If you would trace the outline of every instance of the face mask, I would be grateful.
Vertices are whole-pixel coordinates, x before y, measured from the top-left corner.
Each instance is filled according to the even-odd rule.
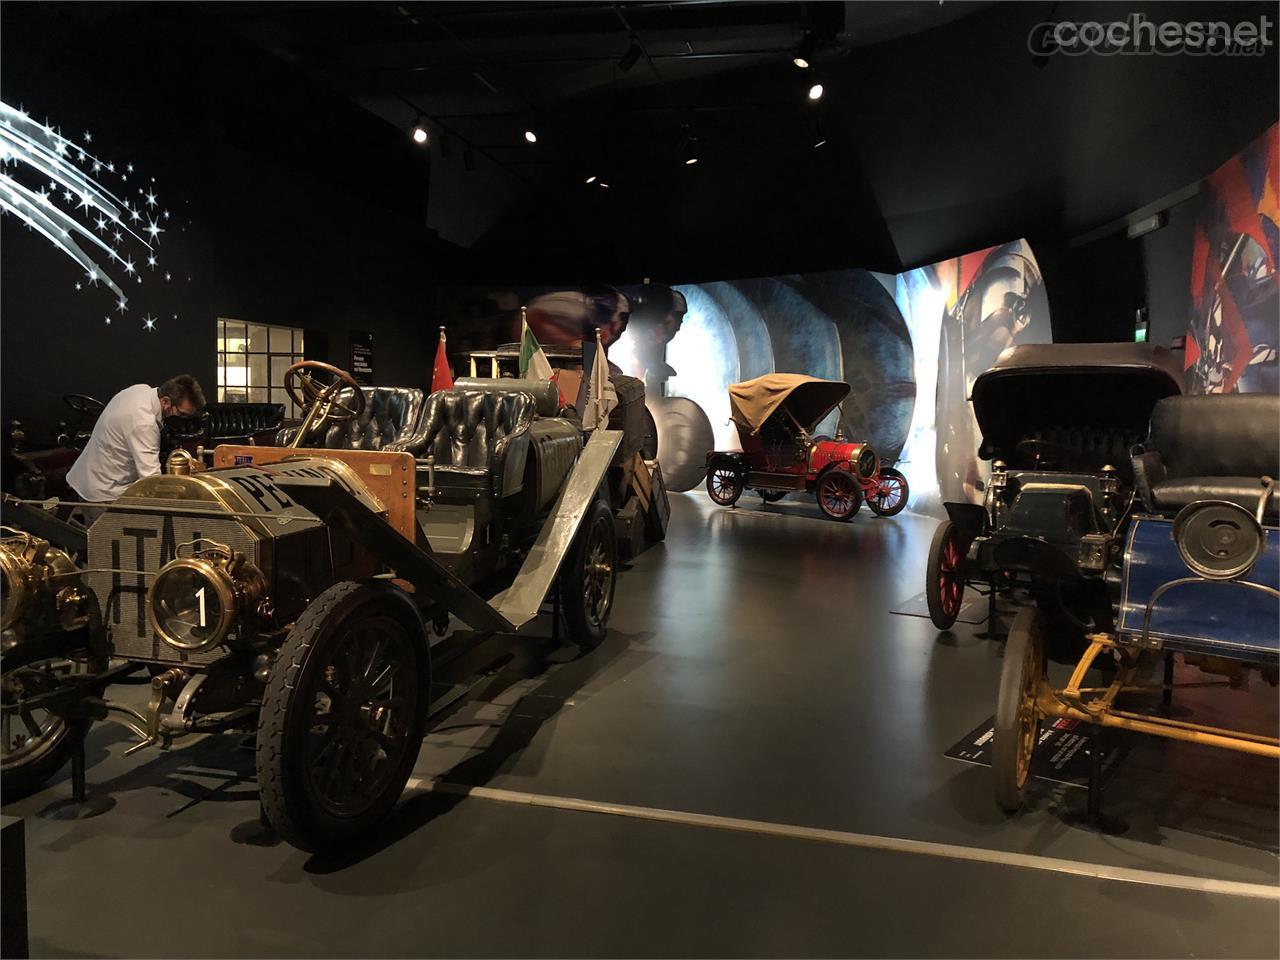
[[[184,416],[180,414],[171,414],[163,418],[164,427],[171,434],[181,435],[190,433],[199,426],[199,415]]]

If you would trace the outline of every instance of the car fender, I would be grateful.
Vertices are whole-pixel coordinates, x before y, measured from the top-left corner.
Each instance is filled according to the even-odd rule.
[[[946,502],[944,507],[950,520],[955,524],[957,532],[966,549],[976,538],[987,531],[988,521],[986,510],[981,505],[968,503]]]

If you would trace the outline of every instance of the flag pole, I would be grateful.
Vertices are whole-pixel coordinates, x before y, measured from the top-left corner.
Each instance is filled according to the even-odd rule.
[[[600,332],[600,328],[597,325],[594,329],[596,345],[595,355],[593,361],[593,366],[605,362],[602,357],[603,351]],[[594,395],[593,400],[595,407],[595,423],[597,427],[601,424],[601,411],[602,397],[599,390],[593,390]],[[593,369],[592,374],[593,381],[597,378]]]

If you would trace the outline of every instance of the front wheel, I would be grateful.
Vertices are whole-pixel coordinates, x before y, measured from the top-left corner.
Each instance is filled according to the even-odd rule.
[[[868,506],[877,516],[892,517],[901,512],[907,504],[909,489],[905,476],[893,467],[881,467],[879,474],[879,479],[876,487],[866,500]]]
[[[429,685],[426,635],[411,602],[391,585],[341,582],[321,593],[298,619],[280,651],[262,702],[257,738],[257,769],[261,802],[274,829],[293,846],[309,851],[340,847],[366,834],[387,816],[402,793],[420,749],[426,719]]]
[[[953,626],[961,610],[965,585],[963,569],[964,554],[956,525],[953,521],[946,520],[936,530],[929,549],[926,577],[926,596],[928,611],[933,624],[940,630],[948,630]]]
[[[606,503],[598,500],[589,511],[564,562],[565,566],[560,576],[560,594],[568,636],[573,643],[583,649],[591,649],[600,643],[606,635],[616,585],[617,557],[616,535],[613,515]]]
[[[1033,606],[1023,608],[1015,617],[1006,643],[997,700],[993,745],[992,765],[995,797],[1000,807],[1007,813],[1015,813],[1023,806],[1031,762],[1038,734],[1040,715],[1037,705],[1037,694],[1044,672],[1043,621],[1038,609]]]
[[[714,461],[707,473],[706,485],[709,496],[717,505],[732,507],[742,494],[744,487],[743,477],[736,463],[728,459]]]
[[[32,703],[39,695],[50,693],[64,686],[79,668],[73,661],[61,658],[11,665],[6,661],[0,683],[0,717],[0,779],[5,803],[38,791],[69,759],[72,743],[70,725],[61,717]],[[11,654],[5,660],[12,661],[18,659]]]
[[[816,498],[821,511],[829,518],[840,521],[850,521],[860,508],[862,501],[862,493],[861,486],[856,476],[850,471],[837,467],[827,471],[818,482],[816,490]]]

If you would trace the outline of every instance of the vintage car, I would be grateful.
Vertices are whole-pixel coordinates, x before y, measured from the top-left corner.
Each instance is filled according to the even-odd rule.
[[[812,491],[822,512],[831,519],[849,521],[858,512],[864,499],[877,516],[894,516],[905,507],[909,493],[906,478],[892,466],[884,465],[869,444],[811,435],[819,423],[847,397],[850,385],[802,375],[774,373],[729,386],[731,413],[742,447],[740,451],[714,451],[707,454],[707,491],[713,501],[722,506],[734,506],[746,488],[758,491],[765,502],[775,502],[791,491]]]
[[[209,471],[184,452],[174,453],[168,472],[134,484],[89,527],[87,566],[78,570],[65,554],[30,535],[13,532],[0,546],[5,595],[2,776],[6,791],[37,787],[66,758],[72,734],[97,718],[119,720],[150,746],[190,733],[256,731],[257,772],[264,813],[281,836],[305,850],[332,847],[362,835],[388,813],[404,788],[433,708],[433,673],[464,645],[515,631],[535,619],[550,596],[571,640],[587,648],[603,639],[612,608],[617,566],[613,517],[600,494],[620,434],[600,428],[584,438],[579,423],[557,417],[557,396],[550,384],[475,379],[429,395],[415,388],[360,388],[346,372],[307,360],[288,368],[284,386],[305,414],[300,428],[282,430],[279,446],[219,445]],[[151,698],[144,714],[105,699],[106,684],[139,664],[151,668]]]
[[[1170,397],[1156,405],[1146,443],[1134,457],[1140,508],[1126,531],[1113,629],[1094,632],[1064,687],[1053,685],[1045,668],[1045,617],[1035,605],[1020,609],[1011,628],[1003,660],[993,742],[993,768],[997,803],[1011,814],[1022,806],[1041,719],[1069,719],[1101,728],[1116,728],[1280,759],[1280,741],[1270,732],[1225,729],[1165,716],[1148,709],[1125,708],[1124,702],[1177,689],[1169,668],[1162,683],[1143,682],[1151,658],[1176,654],[1203,672],[1226,677],[1225,685],[1241,687],[1255,670],[1275,687],[1280,664],[1280,530],[1275,526],[1280,498],[1273,479],[1280,471],[1280,397],[1272,395]],[[1104,686],[1085,686],[1087,674],[1100,658],[1115,665]]]
[[[81,394],[63,395],[63,402],[72,411],[73,417],[58,423],[56,439],[49,445],[34,449],[30,448],[27,432],[19,420],[11,421],[5,469],[7,484],[18,497],[29,499],[39,499],[64,496],[68,491],[66,475],[89,439],[94,423],[105,407],[100,400]]]
[[[991,461],[991,475],[983,492],[983,503],[946,502],[947,519],[937,527],[928,552],[925,599],[935,627],[948,630],[959,616],[967,584],[986,592],[993,621],[997,593],[1017,593],[1033,597],[1060,627],[1076,632],[1110,627],[1112,587],[1120,556],[1120,545],[1134,492],[1128,449],[1143,437],[1156,401],[1181,393],[1181,367],[1168,350],[1145,344],[1032,344],[1010,347],[974,383],[971,400],[982,438],[978,457]]]

